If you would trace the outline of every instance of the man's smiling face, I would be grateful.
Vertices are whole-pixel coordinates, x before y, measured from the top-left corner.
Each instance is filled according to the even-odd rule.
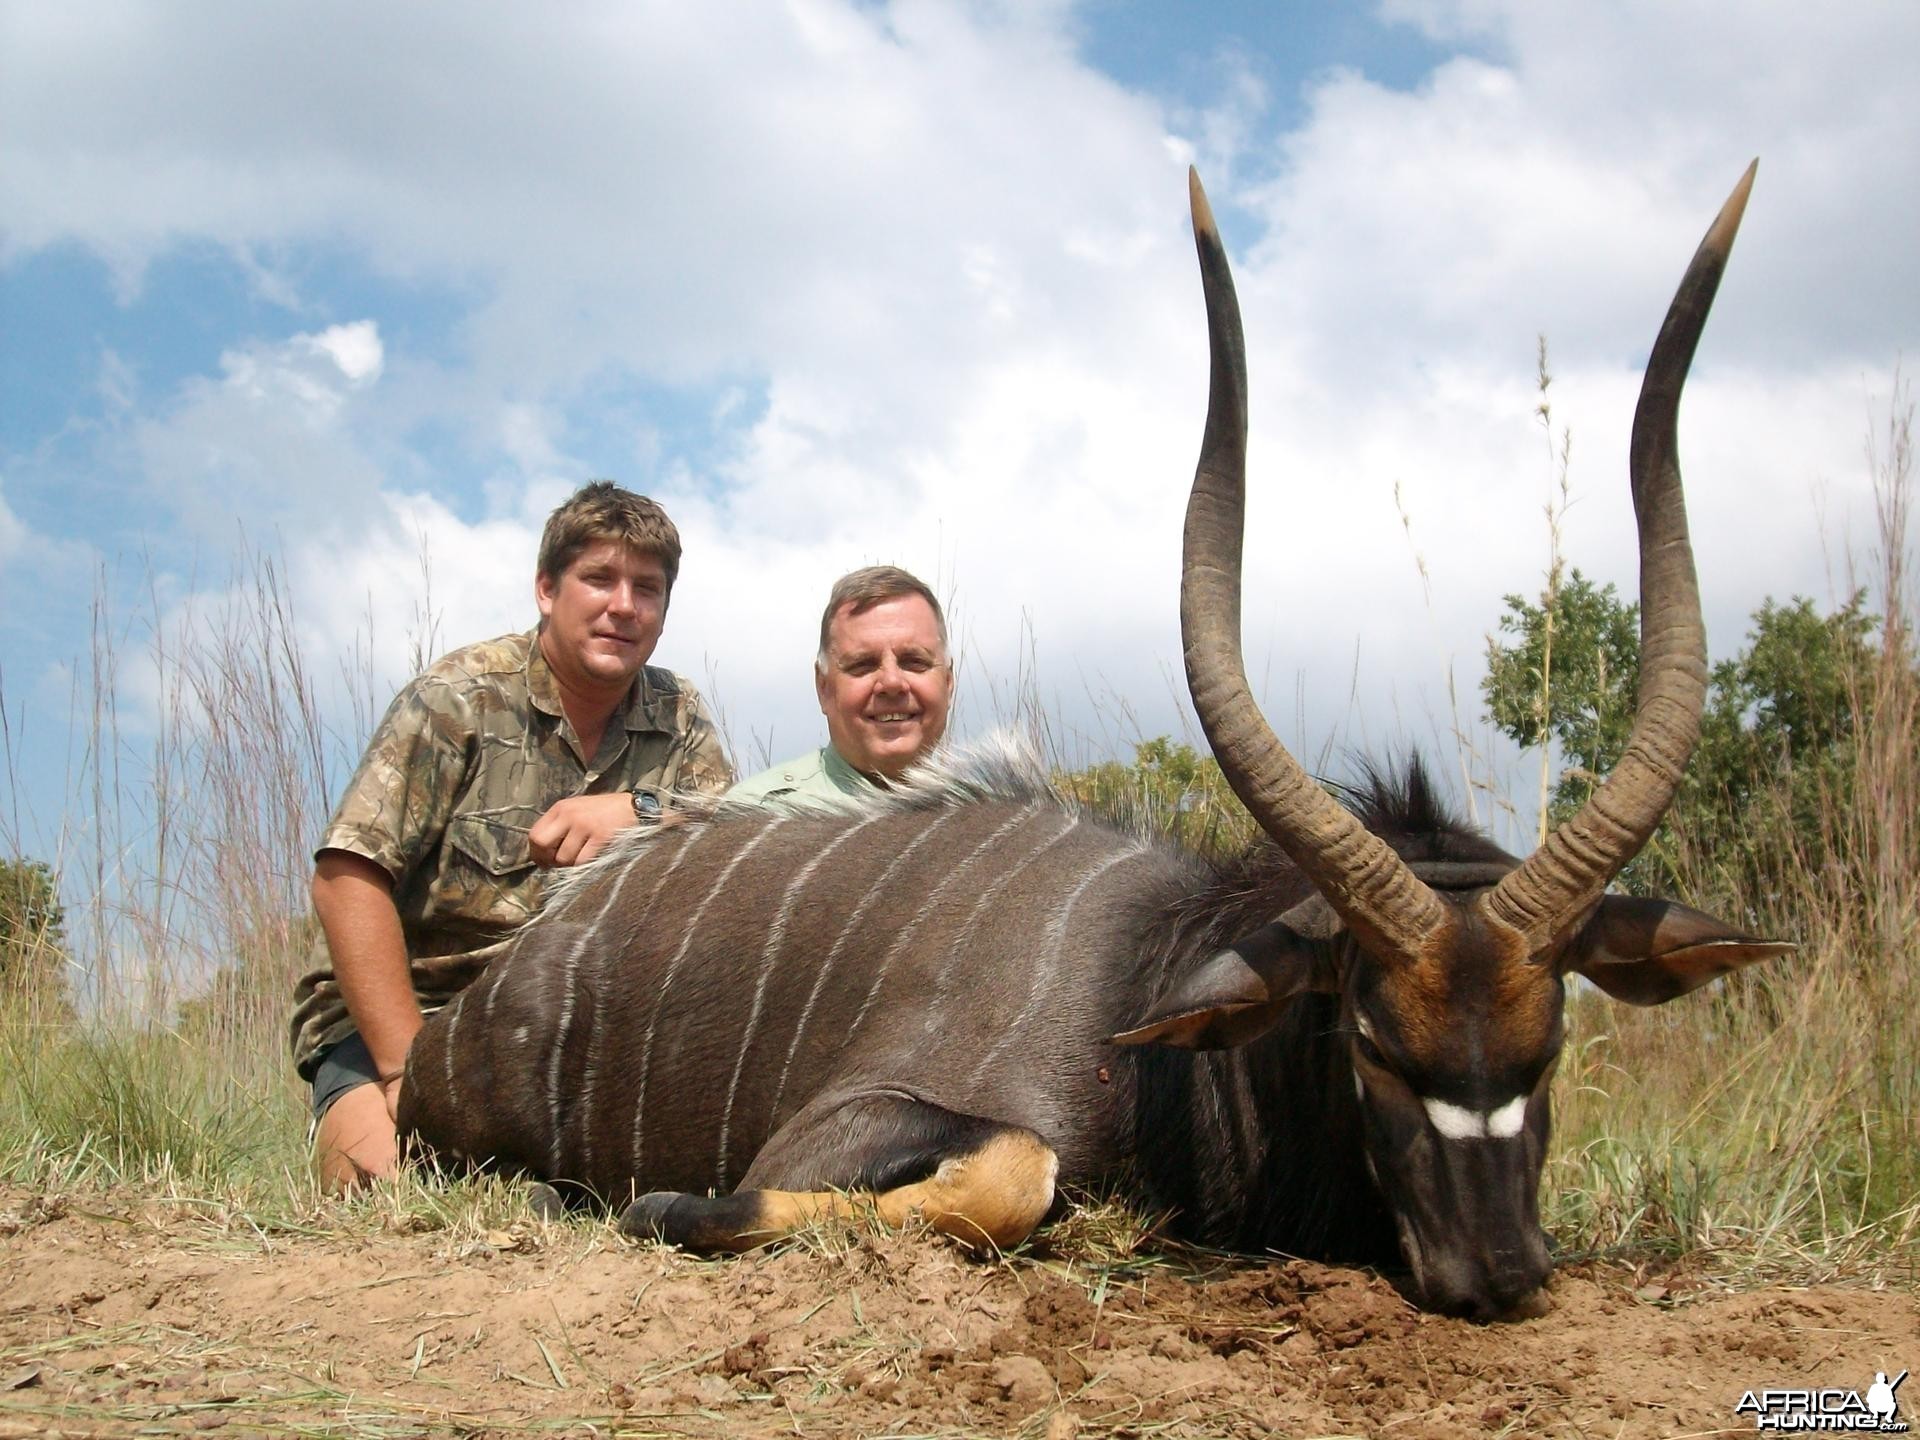
[[[893,780],[937,745],[945,730],[953,683],[952,668],[932,609],[921,595],[911,594],[882,600],[855,614],[851,604],[841,606],[830,623],[825,672],[816,671],[816,690],[834,748],[856,769]]]
[[[580,552],[555,582],[543,574],[536,577],[536,600],[543,618],[542,647],[548,661],[563,685],[574,690],[621,695],[653,652],[662,632],[667,601],[667,583],[661,561],[655,556],[639,554],[614,540],[595,542]]]

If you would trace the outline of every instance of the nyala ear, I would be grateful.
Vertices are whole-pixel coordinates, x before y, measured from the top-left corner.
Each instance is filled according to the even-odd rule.
[[[1793,943],[1761,939],[1738,932],[1712,916],[1668,900],[1609,895],[1604,898],[1563,959],[1563,969],[1581,974],[1614,998],[1641,1005],[1658,1005],[1694,990],[1735,969],[1793,951]]]
[[[1271,1028],[1294,997],[1310,991],[1337,993],[1339,987],[1325,904],[1314,899],[1208,957],[1184,974],[1138,1025],[1113,1037],[1113,1043],[1127,1045],[1155,1043],[1190,1049],[1228,1048],[1248,1043]]]

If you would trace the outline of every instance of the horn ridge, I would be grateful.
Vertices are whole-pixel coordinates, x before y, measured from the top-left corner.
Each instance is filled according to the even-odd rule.
[[[1301,869],[1371,953],[1389,963],[1414,954],[1448,919],[1444,905],[1385,842],[1367,830],[1293,759],[1261,715],[1247,684],[1240,639],[1247,427],[1247,391],[1244,337],[1230,267],[1196,170],[1189,170],[1193,223],[1207,309],[1210,352],[1209,402],[1202,447],[1186,515],[1181,596],[1183,646],[1190,696],[1223,775],[1257,821]]]
[[[1526,936],[1536,954],[1598,902],[1607,885],[1650,839],[1671,804],[1699,735],[1708,679],[1706,642],[1678,460],[1677,419],[1680,396],[1757,172],[1757,159],[1741,177],[1702,240],[1674,296],[1648,360],[1632,429],[1629,476],[1637,523],[1641,574],[1641,666],[1634,724],[1619,761],[1579,811],[1551,832],[1536,851],[1492,891],[1486,902],[1489,913]]]

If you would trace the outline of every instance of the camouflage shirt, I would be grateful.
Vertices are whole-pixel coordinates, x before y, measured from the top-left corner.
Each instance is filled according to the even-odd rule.
[[[529,857],[528,829],[561,798],[636,789],[717,794],[733,783],[733,771],[705,705],[691,686],[668,670],[646,666],[608,723],[595,756],[585,760],[533,631],[470,645],[442,658],[398,693],[371,742],[317,848],[363,855],[391,875],[416,993],[424,1010],[437,1008],[476,977],[502,941],[536,912],[545,876]],[[309,1079],[318,1052],[353,1030],[322,935],[316,942],[312,970],[298,983],[290,1032],[296,1063]]]

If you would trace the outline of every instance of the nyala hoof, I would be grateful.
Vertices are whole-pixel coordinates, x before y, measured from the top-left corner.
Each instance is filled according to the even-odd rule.
[[[545,1182],[533,1181],[528,1184],[525,1191],[528,1207],[535,1219],[547,1222],[556,1222],[566,1217],[568,1208],[560,1192],[552,1185]]]
[[[639,1239],[674,1243],[668,1229],[668,1213],[674,1203],[682,1198],[680,1192],[653,1192],[637,1198],[624,1209],[616,1225],[620,1233]]]

